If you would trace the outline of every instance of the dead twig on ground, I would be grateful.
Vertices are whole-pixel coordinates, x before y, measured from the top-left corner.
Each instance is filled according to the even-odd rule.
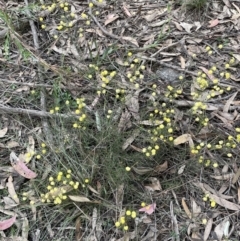
[[[118,40],[122,42],[121,38],[118,36],[114,34],[110,33],[104,28],[103,28],[94,15],[92,14],[91,9],[90,9],[88,13],[90,17],[91,17],[101,30],[104,34],[110,37]]]
[[[23,114],[31,116],[35,116],[43,118],[43,117],[48,118],[54,117],[67,118],[79,118],[75,115],[68,114],[70,115],[57,113],[56,114],[52,114],[48,112],[44,111],[40,111],[28,109],[18,108],[8,107],[0,104],[0,111],[4,113],[13,114]]]
[[[45,84],[30,83],[15,81],[13,81],[5,79],[0,79],[0,83],[1,82],[8,84],[11,84],[27,86],[34,88],[38,87],[47,88],[54,88],[54,86],[53,85]],[[79,86],[80,87],[76,86],[66,86],[60,85],[59,87],[60,89],[75,90],[83,90],[90,89],[85,87]]]

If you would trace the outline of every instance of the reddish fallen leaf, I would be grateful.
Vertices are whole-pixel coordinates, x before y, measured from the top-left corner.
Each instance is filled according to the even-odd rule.
[[[151,214],[153,213],[156,207],[156,203],[152,203],[154,204],[151,204],[140,209],[139,208],[139,212],[144,212],[150,215]]]
[[[211,28],[216,26],[217,24],[218,26],[219,20],[217,19],[213,19],[215,20],[210,20],[209,23],[210,25],[207,27]]]
[[[0,222],[0,230],[2,231],[7,229],[13,225],[13,224],[16,220],[16,216],[11,217],[13,218],[7,219],[5,220]]]
[[[11,152],[10,157],[11,164],[16,171],[22,176],[26,178],[31,179],[35,178],[37,175],[36,173],[32,171],[26,166],[24,162],[23,162],[18,158],[14,152]]]

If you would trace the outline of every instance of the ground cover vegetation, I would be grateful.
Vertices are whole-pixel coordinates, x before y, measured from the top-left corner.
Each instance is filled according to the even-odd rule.
[[[0,133],[0,201],[1,220],[0,224],[1,240],[146,240],[213,240],[232,241],[239,240],[240,230],[238,219],[240,206],[239,202],[240,148],[239,106],[240,54],[240,1],[211,1],[205,0],[163,1],[107,1],[103,0],[85,1],[24,1],[1,2],[0,9],[1,72]]]

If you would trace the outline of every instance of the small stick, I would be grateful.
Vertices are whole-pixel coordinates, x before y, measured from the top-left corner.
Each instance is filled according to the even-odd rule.
[[[94,15],[92,14],[91,9],[90,9],[88,13],[90,16],[98,26],[104,34],[112,38],[116,39],[120,41],[122,41],[120,37],[114,34],[110,33],[104,28],[103,28]]]
[[[5,79],[0,79],[0,82],[3,82],[8,84],[12,84],[28,86],[33,88],[36,87],[50,88],[54,88],[54,86],[53,85],[45,84],[28,83],[24,82],[13,81]],[[59,87],[60,89],[77,90],[85,90],[86,88],[87,87],[78,86],[80,87],[74,86],[66,86],[60,85]]]
[[[67,119],[68,118],[77,118],[77,116],[75,115],[70,115],[72,114],[66,115],[68,114],[62,114],[58,113],[56,114],[52,114],[48,112],[44,111],[40,111],[28,109],[18,108],[8,107],[1,104],[0,105],[0,111],[11,114],[25,114],[31,116],[43,117],[48,118],[55,117],[59,117]]]

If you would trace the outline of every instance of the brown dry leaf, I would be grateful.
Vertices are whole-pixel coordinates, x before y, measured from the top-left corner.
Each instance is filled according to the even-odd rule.
[[[136,120],[139,120],[140,119],[139,112],[139,101],[138,97],[139,97],[140,90],[138,91],[137,91],[132,95],[133,94],[128,94],[125,98],[125,103],[128,109],[128,110],[133,116]]]
[[[68,195],[68,196],[72,201],[79,202],[93,202],[91,200],[84,196],[72,195]]]
[[[59,48],[55,46],[57,45],[55,45],[51,47],[51,49],[58,53],[62,55],[67,56],[69,55],[69,51],[64,49],[65,48]]]
[[[238,203],[240,203],[240,187],[238,187]]]
[[[195,25],[187,23],[183,22],[180,22],[180,25],[184,28],[187,33],[191,33],[191,28]]]
[[[223,108],[223,112],[226,113],[228,113],[230,106],[234,100],[236,96],[238,93],[239,92],[235,92],[231,97],[232,98],[229,98]]]
[[[232,54],[232,56],[238,60],[240,63],[240,54]]]
[[[116,204],[119,209],[122,210],[122,206],[124,194],[124,184],[122,184],[117,187],[115,199],[116,199]]]
[[[43,175],[42,173],[42,178],[40,179],[45,180],[49,175],[49,174],[52,170],[52,165],[50,164],[46,164],[44,170]]]
[[[236,5],[234,4],[236,3],[232,3],[233,5],[236,9],[238,13],[234,14],[232,17],[233,20],[235,20],[239,18],[240,18],[240,8]]]
[[[216,203],[223,207],[227,209],[236,211],[240,210],[240,205],[230,202],[222,198],[217,196],[218,195],[210,194],[209,193],[209,198],[213,199]]]
[[[157,21],[149,24],[150,27],[159,27],[163,25],[169,21],[167,20],[160,20],[162,21]]]
[[[119,18],[119,16],[117,14],[113,13],[111,15],[110,13],[107,17],[107,18],[104,23],[105,26]]]
[[[197,204],[193,198],[191,198],[192,213],[193,217],[194,218],[199,216],[200,213],[201,215],[201,207],[198,205]]]
[[[0,138],[3,138],[6,134],[8,130],[8,128],[6,127],[0,130]]]
[[[142,175],[143,175],[150,172],[154,171],[154,169],[153,168],[145,167],[135,167],[133,166],[132,168],[137,174]]]
[[[193,218],[192,217],[192,215],[185,201],[185,198],[182,198],[182,205],[185,212],[189,219]]]
[[[141,239],[141,241],[157,240],[154,238],[156,235],[157,230],[155,229],[151,226],[150,225],[150,229],[144,238]]]
[[[205,228],[204,233],[203,240],[206,241],[207,241],[208,238],[212,229],[213,221],[213,220],[211,217],[210,220],[209,218]]]
[[[4,204],[5,204],[4,208],[7,209],[13,209],[11,208],[15,207],[19,205],[9,197],[3,197]]]
[[[132,125],[131,120],[130,122],[131,116],[131,115],[128,110],[125,110],[124,113],[123,111],[119,122],[118,127],[119,132],[126,129],[131,127]]]
[[[232,130],[232,126],[233,127],[231,123],[229,123],[229,121],[225,118],[221,116],[215,112],[213,112],[212,115],[215,116],[221,120],[225,125],[225,127],[230,128],[228,129]]]
[[[186,65],[185,59],[181,56],[178,58],[180,58],[181,66],[182,69],[185,69]]]
[[[82,237],[82,229],[81,218],[80,216],[76,219],[75,226],[75,231],[76,241],[81,241]]]
[[[29,232],[30,228],[29,230],[29,222],[27,218],[28,217],[24,217],[22,223],[22,238],[26,239],[27,240],[28,240]]]
[[[6,185],[7,186],[10,197],[18,204],[20,203],[19,199],[16,192],[13,184],[13,179],[11,175],[8,179],[8,181]]]
[[[158,121],[148,120],[145,120],[141,121],[136,122],[141,125],[152,126],[158,126],[164,122],[162,121]]]
[[[101,2],[96,0],[92,0],[93,4],[99,7],[103,7],[101,8],[106,7],[107,3],[105,0],[101,1]]]
[[[157,35],[154,34],[152,34],[144,38],[142,38],[142,41],[147,40],[144,44],[143,47],[147,47],[152,44],[154,43],[155,37]]]
[[[121,66],[125,66],[124,60],[119,58],[116,58],[115,60],[117,64]]]
[[[210,25],[207,27],[211,28],[216,27],[214,26],[218,25],[219,21],[218,19],[213,19],[215,20],[210,20],[209,23]]]
[[[152,221],[150,217],[146,215],[145,215],[143,216],[142,216],[140,220],[145,224],[149,224],[153,222]]]
[[[51,224],[50,222],[47,226],[47,230],[49,234],[50,237],[53,238],[55,234],[53,230],[52,229]]]
[[[178,145],[188,142],[189,142],[190,139],[192,139],[190,134],[184,134],[174,139],[174,144],[175,146]]]
[[[133,44],[134,46],[139,47],[139,45],[136,39],[133,38],[128,36],[123,36],[122,39],[127,41]]]
[[[238,181],[240,174],[240,169],[239,167],[236,173],[233,177],[232,182],[232,184],[234,184]]]
[[[171,22],[174,23],[176,28],[180,31],[183,31],[183,29],[179,23],[174,21]]]
[[[200,66],[201,67],[197,67],[199,68],[206,74],[211,81],[212,81],[216,78],[211,74],[210,74],[208,70],[204,67]]]
[[[168,168],[168,163],[166,160],[164,163],[159,165],[154,168],[154,172],[160,173],[166,171]]]
[[[137,129],[138,130],[134,130],[132,135],[128,138],[127,139],[122,146],[122,150],[126,150],[132,143],[139,134],[141,132]]]
[[[25,153],[24,157],[24,161],[27,163],[29,163],[32,158],[33,155],[32,154],[33,153],[35,152],[35,142],[33,136],[29,136],[28,138],[29,140],[27,148],[27,153]],[[32,155],[29,156],[28,152],[29,153]],[[20,156],[19,158],[21,159]]]
[[[14,141],[9,141],[8,143],[7,141],[6,148],[10,148],[19,147],[20,146],[18,142]]]
[[[116,240],[117,241],[127,241],[132,240],[136,238],[136,231],[132,231],[134,232],[128,232],[123,235],[125,236],[121,238]]]
[[[214,194],[224,199],[233,199],[233,196],[231,196],[225,195],[219,192],[212,188],[208,185],[204,183],[196,182],[192,183],[196,186],[201,188],[204,193],[209,193],[209,192]]]
[[[86,187],[88,187],[90,191],[98,195],[100,195],[100,193],[91,186],[89,185]]]
[[[179,169],[177,173],[179,174],[177,175],[181,175],[183,173],[186,166],[187,165],[182,165]]]
[[[217,236],[218,240],[222,240],[224,233],[224,232],[226,228],[227,227],[229,226],[229,222],[228,218],[226,218],[216,226],[214,230]]]
[[[209,176],[217,180],[229,180],[233,178],[234,174],[235,173],[226,173],[228,174],[224,174],[217,176],[211,175]]]
[[[142,17],[148,22],[150,22],[155,19],[157,19],[155,18],[163,14],[167,11],[167,8],[157,8],[159,9],[155,9],[147,12],[147,14]]]
[[[218,114],[219,112],[219,115],[223,116],[224,118],[230,121],[233,121],[236,117],[237,116],[233,113],[229,113],[221,112],[219,110]]]
[[[200,226],[198,225],[197,224],[192,222],[192,223],[189,224],[187,230],[187,234],[190,235],[192,233],[194,233],[194,229],[195,230]]]
[[[132,17],[132,15],[129,10],[128,7],[124,1],[123,6],[124,7],[122,7],[124,12],[127,17]]]
[[[93,209],[92,220],[91,218],[92,222],[92,230],[95,230],[96,229],[97,219],[97,209],[95,208]]]
[[[19,88],[14,91],[13,93],[18,93],[26,91],[29,91],[30,89],[30,87],[28,86],[23,86]]]
[[[162,189],[161,185],[158,179],[154,177],[150,177],[148,180],[152,183],[145,185],[145,188],[150,191],[161,191]]]
[[[2,238],[1,241],[27,241],[29,240],[19,236],[13,236],[15,237],[7,238]]]

